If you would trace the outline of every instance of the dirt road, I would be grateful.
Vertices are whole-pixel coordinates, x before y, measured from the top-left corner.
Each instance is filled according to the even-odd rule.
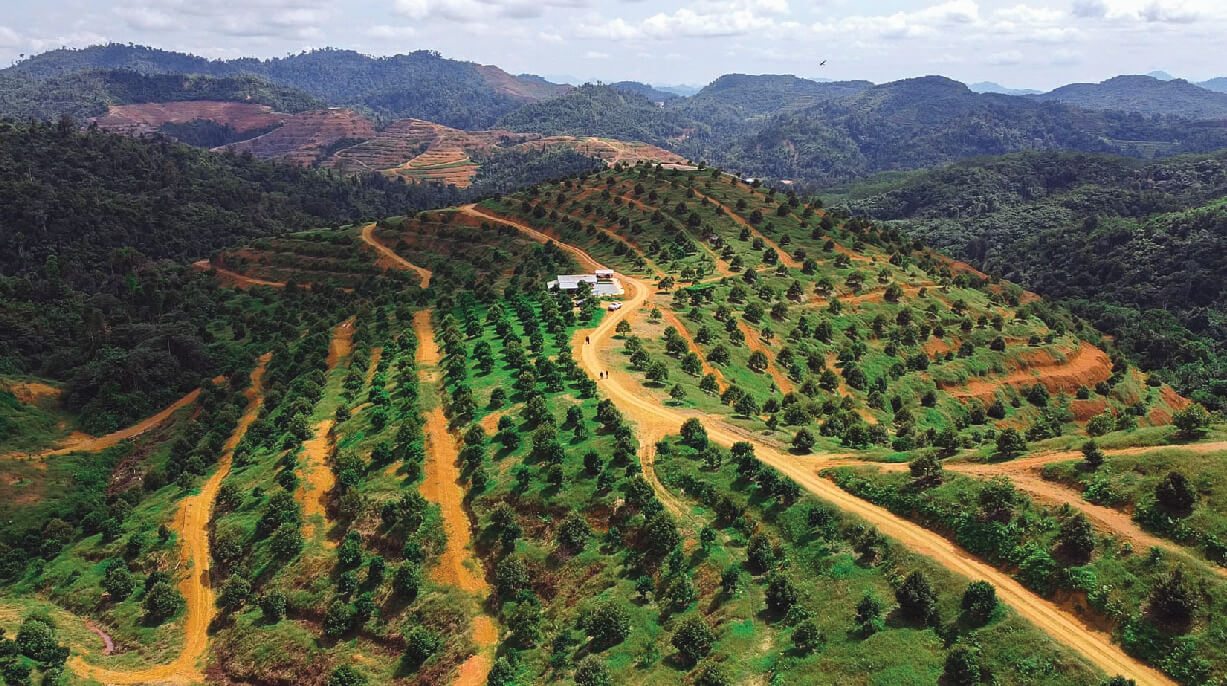
[[[21,457],[41,458],[73,452],[98,452],[111,447],[124,440],[133,438],[159,426],[169,419],[176,411],[195,402],[200,393],[200,389],[195,389],[164,409],[134,425],[100,437],[94,437],[80,432],[76,432],[59,442],[57,447],[31,454],[18,453],[0,456],[0,460]]]
[[[777,390],[782,394],[792,393],[793,386],[790,380],[780,372],[775,362],[775,357],[767,348],[761,339],[760,333],[748,325],[745,321],[738,319],[737,324],[743,335],[746,343],[751,352],[762,352],[768,360],[766,371],[771,377]]]
[[[327,523],[326,506],[327,494],[334,488],[336,480],[328,461],[332,453],[333,445],[332,429],[336,420],[332,418],[325,418],[315,425],[312,437],[303,444],[304,483],[299,495],[303,508],[303,534],[305,539],[314,538],[316,519]],[[350,354],[352,337],[354,333],[354,320],[350,318],[334,329],[326,362],[328,372],[334,370],[341,360]]]
[[[583,250],[569,244],[561,242],[548,235],[517,220],[498,215],[476,205],[470,204],[459,208],[463,213],[502,223],[514,227],[543,244],[553,242],[574,256],[579,263],[581,267],[593,272],[604,268],[600,263]]]
[[[234,287],[266,286],[276,288],[284,288],[287,284],[283,282],[265,280],[247,276],[213,264],[208,260],[201,260],[193,264],[193,267],[201,271],[213,271],[224,284]]]
[[[806,460],[778,451],[762,441],[754,440],[757,458],[786,474],[812,493],[877,527],[882,533],[914,551],[932,558],[950,570],[967,578],[987,580],[996,587],[999,597],[1021,615],[1110,674],[1123,674],[1144,686],[1174,683],[1161,674],[1127,655],[1105,634],[1087,626],[1054,604],[1036,596],[1007,574],[979,560],[940,535],[853,496],[814,472],[812,459]],[[599,382],[604,392],[627,417],[653,434],[660,432],[674,433],[689,414],[655,404],[625,374],[614,373]],[[576,346],[575,356],[593,379],[608,367],[598,354],[619,321],[645,302],[646,284],[622,275],[630,294],[623,309],[605,317],[596,329],[576,334],[588,336],[594,344]],[[747,437],[729,431],[718,422],[707,422],[707,431],[711,441],[728,446]]]
[[[426,499],[440,506],[447,537],[446,547],[430,573],[433,579],[479,595],[484,601],[490,592],[480,564],[470,552],[471,524],[464,503],[465,491],[460,482],[461,477],[458,461],[459,452],[455,438],[450,431],[441,403],[437,401],[425,416],[426,451],[427,455],[420,491]],[[478,614],[472,620],[472,637],[479,650],[461,665],[452,686],[479,686],[484,685],[493,662],[498,636],[493,620],[485,614]],[[419,379],[426,392],[433,392],[442,377],[438,367],[442,358],[435,339],[429,310],[419,310],[414,317],[414,329],[419,342],[416,353]]]
[[[394,267],[415,272],[419,275],[421,288],[428,288],[432,277],[432,272],[406,260],[394,251],[381,243],[373,236],[376,223],[372,222],[363,227],[361,231],[361,238],[378,252],[381,257],[381,261],[385,260]]]
[[[178,657],[169,663],[140,670],[114,670],[87,663],[80,657],[74,657],[69,665],[81,676],[107,684],[200,684],[204,679],[199,665],[208,648],[208,628],[214,614],[214,594],[210,577],[209,523],[215,498],[230,468],[233,451],[257,417],[263,400],[262,380],[270,354],[261,357],[251,376],[251,385],[246,393],[248,404],[233,433],[225,444],[216,470],[202,485],[199,493],[183,498],[172,526],[180,538],[183,565],[188,571],[178,588],[186,601],[185,635],[182,649]]]

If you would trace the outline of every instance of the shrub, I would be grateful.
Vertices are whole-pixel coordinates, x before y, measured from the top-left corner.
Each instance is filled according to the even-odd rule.
[[[965,645],[957,645],[947,655],[945,662],[943,675],[943,682],[952,686],[973,686],[980,683],[981,679],[980,654],[978,649]]]
[[[671,640],[672,645],[688,660],[692,663],[696,663],[709,653],[716,638],[714,633],[706,621],[698,614],[691,614],[680,622]]]
[[[808,653],[813,652],[825,644],[825,637],[813,619],[806,619],[799,623],[794,630],[792,636],[793,643],[797,650],[803,653]]]
[[[613,599],[605,599],[600,601],[582,617],[581,626],[592,638],[594,644],[600,647],[608,647],[622,642],[629,635],[631,627],[629,613],[623,604]]]
[[[438,649],[441,643],[439,636],[429,629],[419,625],[410,629],[405,636],[406,646],[404,657],[406,663],[415,668],[419,666],[432,656]]]
[[[334,670],[330,676],[326,686],[364,686],[367,682],[366,678],[357,670],[353,667],[348,665],[341,665]]]
[[[604,660],[598,656],[590,654],[584,657],[577,666],[574,678],[577,686],[612,686],[612,678]]]
[[[908,576],[900,587],[895,591],[896,599],[904,616],[914,621],[926,623],[931,623],[936,620],[937,612],[937,597],[928,579],[919,571],[914,571]]]
[[[152,586],[147,593],[143,604],[148,617],[155,623],[159,624],[177,613],[184,603],[182,595],[166,581],[160,581]]]
[[[961,606],[968,618],[977,625],[983,625],[989,621],[998,608],[998,601],[994,586],[987,581],[976,581],[969,584],[963,595]]]
[[[1186,627],[1191,621],[1198,608],[1198,592],[1182,568],[1177,567],[1162,578],[1154,587],[1150,596],[1149,611],[1156,620],[1170,628],[1179,629]]]
[[[1154,493],[1157,503],[1169,514],[1180,517],[1187,516],[1192,510],[1198,499],[1198,494],[1189,481],[1183,474],[1177,471],[1171,471],[1155,486]]]
[[[766,601],[768,608],[779,613],[785,613],[798,601],[798,592],[791,579],[781,571],[776,571],[769,576],[766,592]]]

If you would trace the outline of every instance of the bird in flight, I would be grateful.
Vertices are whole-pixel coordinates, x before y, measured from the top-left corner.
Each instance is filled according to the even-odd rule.
[[[821,61],[819,65],[820,67],[825,65],[827,62],[827,60],[825,59]]]

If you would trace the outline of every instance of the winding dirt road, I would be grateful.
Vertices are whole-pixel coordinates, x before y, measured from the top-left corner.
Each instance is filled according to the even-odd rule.
[[[483,568],[470,553],[471,525],[464,503],[465,491],[460,482],[461,474],[457,463],[459,453],[456,441],[450,430],[440,402],[435,402],[433,407],[425,413],[426,459],[420,493],[428,500],[440,506],[447,538],[446,546],[430,573],[434,580],[481,596],[483,601],[489,594],[489,588],[483,575],[475,571]],[[473,617],[471,632],[478,651],[461,665],[452,686],[481,686],[485,683],[493,662],[498,633],[492,619],[483,613]],[[434,389],[442,377],[438,367],[442,358],[434,336],[430,310],[419,310],[414,314],[413,327],[419,343],[416,352],[419,380],[426,389]]]
[[[1111,641],[1110,636],[1084,624],[1054,604],[1036,596],[1007,574],[976,558],[940,535],[849,494],[814,472],[811,462],[777,450],[761,440],[752,439],[759,459],[790,477],[812,493],[877,527],[882,533],[917,553],[928,556],[954,572],[972,580],[985,579],[996,587],[999,597],[1021,615],[1110,674],[1123,674],[1143,686],[1169,685],[1174,683],[1158,672],[1129,656]],[[599,382],[605,393],[626,416],[650,434],[675,433],[687,418],[698,415],[658,405],[646,397],[628,375],[615,372]],[[577,333],[574,355],[593,379],[607,368],[598,353],[612,335],[617,323],[645,302],[647,289],[641,281],[621,275],[631,294],[623,309],[608,316],[594,329]],[[710,440],[727,447],[747,438],[703,416]],[[584,335],[594,342],[587,345],[582,343]]]
[[[374,236],[374,230],[377,224],[373,222],[364,226],[360,234],[363,241],[376,250],[384,261],[390,263],[392,267],[415,272],[420,276],[420,287],[424,289],[429,287],[432,275],[431,271],[408,261],[391,249],[379,242]]]
[[[201,260],[193,264],[193,267],[201,271],[213,271],[224,284],[233,287],[265,286],[275,288],[285,288],[287,284],[283,282],[265,280],[247,276],[213,264],[208,260]]]
[[[1000,599],[1051,636],[1108,673],[1125,675],[1141,686],[1174,686],[1174,682],[1157,671],[1126,654],[1107,634],[1087,625],[1053,603],[1036,596],[1009,575],[971,555],[942,536],[846,492],[814,471],[813,462],[778,450],[762,440],[731,429],[706,415],[660,406],[643,394],[634,378],[602,360],[600,351],[608,345],[617,324],[646,302],[650,286],[639,280],[619,273],[627,292],[623,308],[604,317],[596,328],[577,331],[573,340],[573,356],[627,418],[635,423],[641,437],[675,434],[685,420],[693,416],[704,420],[709,439],[727,447],[740,440],[751,440],[760,460],[792,478],[805,489],[845,511],[859,517],[914,552],[930,557],[951,571],[973,580],[987,580],[995,586]],[[508,224],[542,240],[554,240],[516,221],[488,215],[469,206],[463,210]],[[583,264],[597,268],[601,265],[577,247],[559,243]],[[599,380],[599,372],[610,370],[609,378]],[[652,470],[645,464],[645,475]]]
[[[199,684],[205,680],[199,666],[208,649],[208,628],[215,611],[210,575],[209,528],[213,505],[222,482],[230,470],[233,451],[257,417],[263,401],[262,379],[271,354],[264,354],[251,374],[251,385],[246,393],[248,404],[233,433],[224,445],[216,470],[202,485],[199,493],[182,499],[173,527],[181,541],[182,563],[188,572],[178,587],[186,602],[185,634],[181,653],[172,662],[140,670],[115,670],[87,663],[79,655],[70,662],[71,668],[81,676],[107,684]]]
[[[199,388],[190,392],[166,408],[134,425],[100,437],[95,437],[79,432],[75,432],[58,443],[57,447],[34,453],[17,453],[1,456],[0,459],[9,459],[23,457],[41,459],[51,456],[75,452],[98,452],[111,447],[124,440],[130,439],[156,428],[165,422],[177,411],[195,402],[201,392]]]

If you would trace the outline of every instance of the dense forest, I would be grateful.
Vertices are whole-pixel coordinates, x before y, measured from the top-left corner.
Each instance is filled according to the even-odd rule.
[[[1227,264],[1227,209],[1220,199],[1227,194],[1227,152],[1204,156],[1182,156],[1149,163],[1112,156],[1065,153],[1030,153],[963,162],[936,170],[875,178],[836,189],[827,199],[860,214],[883,220],[974,265],[1061,301],[1114,337],[1118,346],[1146,368],[1159,370],[1180,390],[1212,408],[1227,405],[1227,385],[1219,380],[1227,376],[1227,303],[1220,278]]]
[[[105,432],[152,413],[227,365],[210,346],[208,327],[220,304],[210,280],[178,266],[249,239],[452,204],[486,193],[509,191],[525,183],[588,170],[598,163],[573,151],[496,157],[484,166],[475,186],[465,191],[433,184],[409,184],[377,175],[349,176],[203,151],[163,140],[141,140],[94,131],[80,131],[70,119],[56,125],[0,123],[0,313],[0,373],[36,375],[67,382],[67,407],[81,412],[82,427]]]
[[[665,146],[670,140],[683,138],[702,124],[671,109],[658,107],[655,102],[641,94],[620,87],[590,84],[586,84],[563,96],[550,100],[525,106],[501,118],[498,127],[515,131],[547,134],[590,135],[646,142]]]
[[[1227,116],[1227,94],[1216,92],[1181,79],[1162,80],[1145,75],[1122,75],[1096,84],[1076,83],[1060,87],[1050,92],[1030,96],[1034,100],[1063,102],[1085,108],[1137,112],[1147,115],[1177,115],[1197,119],[1221,119]]]
[[[63,115],[81,119],[105,114],[109,105],[116,105],[201,100],[246,102],[271,106],[275,111],[296,112],[325,107],[324,102],[301,91],[276,85],[264,78],[250,75],[219,77],[177,74],[145,74],[130,70],[93,70],[40,80],[25,76],[0,72],[0,116],[21,120],[31,119],[54,120]]]
[[[91,69],[124,69],[150,74],[204,74],[215,76],[257,75],[284,87],[301,90],[330,104],[362,108],[385,120],[414,116],[457,128],[472,129],[489,128],[497,119],[527,102],[562,94],[568,87],[514,77],[495,68],[484,68],[472,63],[446,59],[431,50],[387,57],[371,57],[347,50],[325,49],[265,60],[248,58],[226,61],[212,61],[189,55],[138,46],[113,44],[76,50],[61,49],[34,56],[0,72],[0,76],[23,77],[40,81]]]

